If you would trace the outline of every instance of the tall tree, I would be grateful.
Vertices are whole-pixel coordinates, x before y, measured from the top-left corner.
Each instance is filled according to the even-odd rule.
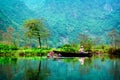
[[[119,47],[120,41],[120,32],[115,29],[114,29],[110,32],[108,32],[108,35],[110,38],[111,45],[114,46],[115,50],[117,47],[118,45]]]
[[[33,38],[37,38],[39,43],[40,49],[41,47],[41,38],[46,37],[46,33],[47,34],[49,33],[47,27],[46,29],[44,22],[43,24],[43,20],[39,19],[30,19],[32,20],[27,20],[23,25],[26,29],[26,33],[24,33],[28,36],[26,37]],[[49,36],[47,36],[47,37],[48,37]]]
[[[3,39],[3,35],[4,31],[2,30],[0,30],[0,41],[4,40]]]
[[[48,37],[50,36],[50,32],[47,30],[44,35],[43,38],[44,43],[47,48],[48,46]]]
[[[14,29],[12,26],[9,26],[6,31],[7,32],[4,32],[2,36],[3,36],[3,41],[8,44],[12,45],[13,43],[14,35],[13,37]]]

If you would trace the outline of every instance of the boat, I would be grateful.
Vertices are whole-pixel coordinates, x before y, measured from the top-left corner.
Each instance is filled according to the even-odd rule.
[[[92,53],[90,52],[85,52],[80,54],[79,52],[68,52],[58,51],[54,51],[53,50],[54,54],[58,54],[58,56],[63,57],[91,57],[92,55]]]

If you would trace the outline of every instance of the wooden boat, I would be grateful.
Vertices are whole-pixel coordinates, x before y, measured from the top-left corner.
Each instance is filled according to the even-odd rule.
[[[66,52],[58,51],[54,51],[53,50],[54,54],[58,54],[58,56],[63,57],[91,57],[92,55],[92,53],[88,52],[83,53],[79,54],[81,53],[70,52]]]

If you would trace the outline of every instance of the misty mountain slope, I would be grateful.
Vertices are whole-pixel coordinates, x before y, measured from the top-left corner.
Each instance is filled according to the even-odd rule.
[[[120,0],[84,0],[74,0],[76,1],[70,0],[40,0],[42,1],[37,0],[33,1],[35,0],[28,1],[30,0],[25,0],[26,5],[36,13],[39,18],[45,18],[47,21],[49,25],[49,27],[52,31],[53,34],[55,34],[56,38],[59,38],[58,42],[62,40],[59,39],[63,38],[62,39],[72,40],[76,39],[76,38],[79,33],[82,33],[91,34],[93,38],[94,37],[98,36],[101,37],[105,36],[107,32],[113,30],[111,29],[116,28],[119,26],[120,22],[120,4]],[[33,3],[37,2],[35,6],[34,7]]]
[[[25,20],[29,18],[35,17],[34,16],[34,14],[22,1],[18,0],[0,0],[0,14],[4,16],[2,16],[0,17],[1,19],[2,24],[7,26],[11,25],[11,26],[19,28],[20,26],[20,24],[21,26],[24,21]],[[9,21],[4,23],[5,20],[7,20]],[[1,25],[0,26],[0,27],[4,27],[5,30],[5,27]]]
[[[13,22],[6,16],[0,11],[0,29],[2,30],[6,30],[6,28],[12,25],[15,26],[14,22]],[[16,26],[15,28],[17,28]]]
[[[77,42],[77,37],[79,33],[89,34],[92,37],[98,37],[102,39],[103,39],[104,42],[107,41],[106,38],[107,32],[111,31],[112,29],[116,29],[120,31],[120,0],[78,0],[4,0],[0,0],[0,11],[11,20],[11,21],[21,25],[24,21],[24,20],[32,18],[37,18],[41,19],[41,18],[45,19],[46,26],[47,26],[51,33],[51,36],[49,40],[49,42],[52,46],[53,43],[57,45],[54,46],[58,46],[62,44],[65,44],[72,41]]]

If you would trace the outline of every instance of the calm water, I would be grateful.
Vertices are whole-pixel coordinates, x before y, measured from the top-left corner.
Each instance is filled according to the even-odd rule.
[[[0,60],[0,80],[91,80],[120,80],[120,59],[117,58],[117,59],[106,57],[100,57],[96,56],[98,57],[86,58],[66,58],[54,60],[55,59],[37,58],[5,58],[1,57]]]

